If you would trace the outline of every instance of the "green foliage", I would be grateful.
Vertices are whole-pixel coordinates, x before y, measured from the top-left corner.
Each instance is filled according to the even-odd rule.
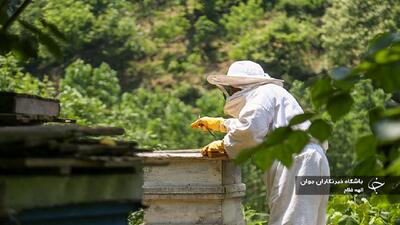
[[[324,24],[322,28],[322,34],[323,46],[326,50],[327,63],[331,66],[353,66],[359,62],[360,57],[368,43],[372,38],[378,34],[385,32],[393,32],[398,30],[400,26],[400,22],[398,18],[400,17],[400,6],[396,0],[386,0],[388,1],[374,0],[365,1],[363,0],[355,0],[351,1],[343,0],[331,0],[332,6],[327,9],[323,18]]]
[[[65,77],[61,83],[61,87],[62,91],[66,86],[72,87],[84,96],[91,97],[95,97],[99,99],[104,103],[108,105],[115,103],[118,99],[120,92],[119,80],[118,79],[115,71],[110,68],[107,64],[103,63],[97,68],[93,68],[90,64],[85,64],[82,60],[78,59],[67,67],[65,71]]]
[[[196,105],[200,114],[204,115],[209,115],[207,116],[217,117],[223,114],[223,110],[224,100],[223,95],[219,89],[212,89],[214,90],[204,92],[201,97],[196,100]]]
[[[289,125],[292,126],[303,123],[304,122],[312,118],[315,114],[310,112],[305,112],[307,113],[300,114],[295,116],[290,120]]]
[[[55,90],[53,82],[50,81],[47,76],[44,76],[43,80],[41,81],[33,76],[29,73],[23,72],[23,68],[19,64],[17,60],[13,55],[10,54],[6,56],[0,56],[0,91],[12,91],[20,93],[25,93],[37,95],[44,97],[55,97]]]
[[[331,133],[327,129],[313,131],[313,124],[310,128],[310,133],[314,136],[325,134],[331,134],[328,140],[329,142],[329,149],[327,153],[330,162],[331,174],[338,175],[349,174],[354,165],[357,160],[352,150],[354,149],[358,138],[366,135],[370,135],[371,131],[369,127],[368,108],[382,107],[387,101],[389,96],[381,90],[374,90],[370,82],[371,81],[363,81],[356,84],[351,92],[352,99],[354,99],[354,103],[353,106],[349,112],[339,120],[332,124]],[[309,89],[315,89],[315,86],[307,89],[304,83],[297,81],[292,84],[290,91],[299,101],[303,108],[311,110],[313,107],[311,101],[313,92]],[[329,115],[326,111],[322,110],[322,118],[325,120],[329,120]],[[325,94],[329,97],[329,91]],[[331,86],[327,86],[328,91]],[[324,79],[318,81],[323,81]],[[324,130],[327,132],[322,132]]]
[[[264,27],[250,29],[247,33],[240,35],[238,42],[233,45],[231,50],[228,54],[230,59],[236,60],[245,58],[259,62],[265,65],[265,69],[270,73],[279,75],[296,74],[296,77],[304,79],[317,71],[319,68],[314,68],[313,63],[314,57],[319,53],[312,49],[312,43],[318,42],[316,38],[318,34],[317,30],[311,22],[307,20],[301,20],[281,14],[274,14]]]
[[[247,161],[242,166],[242,175],[243,181],[246,185],[246,194],[244,197],[244,201],[248,207],[255,210],[259,212],[265,212],[267,203],[266,202],[267,197],[266,196],[266,189],[263,178],[265,174],[265,171],[256,166],[253,162]]]
[[[116,105],[113,111],[118,119],[114,125],[126,127],[127,131],[127,137],[131,139],[137,139],[142,146],[174,149],[183,148],[198,147],[198,143],[206,144],[210,139],[207,140],[208,136],[195,131],[189,127],[191,122],[195,120],[196,116],[193,112],[192,107],[186,105],[172,94],[168,93],[159,88],[157,88],[151,92],[141,88],[132,93],[123,93],[120,104]]]
[[[374,224],[378,225],[391,224],[400,224],[400,203],[390,204],[383,200],[381,196],[373,196],[368,199],[364,197],[360,196],[341,195],[337,195],[333,196],[328,205],[328,210],[327,223],[330,224],[346,225],[350,224],[359,225],[365,225]]]
[[[36,15],[32,18],[36,19],[40,18],[38,26],[21,19],[21,16],[26,10],[32,1],[28,0],[22,1],[3,1],[0,5],[0,55],[5,55],[11,52],[20,59],[25,60],[33,57],[37,57],[38,53],[38,47],[39,43],[43,46],[55,57],[59,59],[62,55],[61,49],[58,41],[65,41],[65,36],[61,33],[56,25],[40,17],[40,15]],[[20,32],[16,32],[12,26],[17,20],[22,28]]]
[[[291,14],[299,14],[304,13],[317,14],[321,14],[324,12],[324,8],[327,4],[328,0],[279,0],[275,6],[279,9],[285,9],[285,11]]]
[[[221,22],[225,28],[227,32],[227,36],[232,39],[239,39],[247,32],[255,28],[257,22],[262,18],[264,13],[261,4],[261,0],[250,0],[246,3],[242,3],[237,6],[232,7],[230,13],[224,15]]]
[[[216,32],[218,27],[216,23],[209,19],[205,16],[200,16],[197,20],[194,25],[195,30],[194,41],[196,45],[205,44],[211,41],[213,37],[213,34],[217,33]]]
[[[144,221],[143,220],[144,214],[144,210],[142,209],[139,210],[134,212],[130,214],[129,213],[128,220],[128,225],[142,225]]]
[[[126,131],[124,139],[137,140],[144,148],[167,148],[171,149],[194,148],[204,145],[212,141],[212,137],[190,128],[189,124],[197,118],[198,107],[202,109],[202,113],[209,115],[221,115],[223,97],[214,90],[199,98],[191,99],[192,89],[178,88],[171,92],[166,92],[161,87],[151,90],[140,88],[131,93],[125,92],[120,96],[120,88],[114,71],[104,64],[96,68],[84,63],[81,59],[69,65],[65,70],[65,77],[61,82],[61,92],[59,96],[62,106],[62,117],[77,119],[79,124],[99,124],[124,127]],[[204,103],[209,101],[217,103],[219,107],[209,107],[210,105]],[[187,104],[179,99],[187,100]]]
[[[267,224],[268,220],[267,222],[268,217],[267,214],[263,213],[260,213],[255,210],[250,208],[251,207],[246,206],[245,208],[244,206],[243,212],[245,219],[247,225],[263,225]]]
[[[292,163],[292,154],[298,154],[304,147],[308,143],[310,139],[306,132],[299,130],[292,129],[291,127],[280,127],[270,132],[266,137],[264,142],[255,147],[245,150],[241,151],[235,160],[238,163],[242,163],[250,158],[253,158],[254,163],[262,169],[267,170],[272,164],[274,160],[278,160],[282,162],[285,166],[290,167]]]
[[[327,103],[326,108],[331,117],[333,121],[336,121],[349,112],[352,106],[354,101],[353,100],[349,93],[343,92],[345,93],[338,93],[331,97]]]
[[[42,18],[49,23],[57,25],[67,41],[67,43],[62,46],[63,62],[67,65],[79,58],[90,62],[94,65],[99,65],[104,62],[121,72],[125,73],[130,60],[139,60],[155,51],[154,44],[141,29],[135,20],[134,13],[135,8],[134,4],[130,1],[121,0],[117,1],[81,1],[68,0],[64,1],[34,1],[23,17],[25,21],[35,21],[36,24],[40,23],[34,18],[38,11],[42,14]],[[48,50],[41,48],[39,52],[39,60],[32,61],[30,64],[37,68],[41,72],[48,72],[55,67],[53,59]]]
[[[400,67],[399,63],[400,59],[400,33],[387,33],[381,35],[374,40],[366,53],[365,58],[359,66],[355,69],[354,73],[349,75],[350,79],[358,73],[361,73],[362,78],[371,79],[374,87],[378,88],[382,88],[385,92],[390,93],[396,94],[400,93]]]
[[[190,25],[188,20],[182,15],[179,15],[175,16],[169,17],[164,20],[158,21],[154,28],[154,37],[163,41],[168,42],[175,41],[180,39],[183,38],[186,33],[186,31],[189,27]]]
[[[314,83],[311,89],[311,95],[314,105],[327,111],[332,121],[335,122],[347,116],[354,116],[349,113],[352,106],[363,98],[354,97],[361,88],[356,85],[363,85],[368,88],[365,78],[370,78],[371,82],[370,89],[367,93],[373,93],[374,88],[383,87],[387,94],[396,94],[400,90],[400,86],[396,80],[400,73],[397,69],[399,58],[397,49],[400,41],[397,34],[390,35],[386,34],[375,40],[366,55],[366,59],[353,70],[341,69],[333,72],[332,79],[326,76]],[[354,124],[356,120],[352,119],[349,126],[357,126],[363,130],[356,130],[358,134],[368,135],[371,130],[376,139],[370,140],[370,150],[377,153],[363,158],[366,146],[362,145],[360,141],[366,141],[365,137],[358,142],[356,149],[356,158],[353,173],[359,175],[381,175],[387,173],[393,173],[393,165],[398,165],[396,160],[399,155],[399,147],[400,134],[398,130],[400,111],[398,104],[386,110],[383,106],[379,108],[369,106],[359,109],[358,113],[364,114],[364,119],[369,113],[369,121],[365,122],[371,127]],[[269,168],[273,160],[277,159],[287,166],[292,162],[290,156],[298,151],[292,147],[301,145],[302,141],[307,141],[308,133],[321,140],[327,139],[331,134],[329,124],[320,119],[312,120],[310,128],[300,136],[293,136],[293,131],[290,126],[277,128],[268,135],[263,143],[256,147],[240,153],[237,161],[242,162],[252,157],[257,165],[265,169]],[[381,90],[377,90],[376,94],[386,100]],[[355,140],[361,136],[353,136]],[[377,62],[378,54],[381,58]],[[390,87],[381,84],[391,85]],[[299,116],[293,119],[298,120]],[[321,111],[320,116],[324,115]]]
[[[320,141],[324,141],[328,139],[330,137],[332,130],[331,126],[325,120],[321,119],[317,119],[315,120],[314,120],[308,130],[312,136],[316,138]]]
[[[72,87],[65,85],[62,90],[59,96],[60,101],[61,105],[61,116],[65,118],[77,119],[78,124],[93,125],[93,124],[100,125],[105,125],[109,114],[107,114],[107,107],[102,101],[95,97],[90,97],[82,95],[79,91]]]

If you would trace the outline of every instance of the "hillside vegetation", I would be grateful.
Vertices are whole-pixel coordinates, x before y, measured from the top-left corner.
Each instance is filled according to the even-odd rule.
[[[198,148],[213,140],[213,136],[190,129],[190,123],[199,116],[223,116],[224,99],[219,91],[206,83],[205,77],[209,74],[225,74],[230,62],[247,59],[259,62],[272,77],[285,79],[285,87],[293,93],[304,109],[313,109],[310,98],[310,91],[305,85],[310,81],[315,80],[335,66],[353,67],[362,59],[368,44],[378,33],[399,31],[400,25],[400,5],[397,0],[246,0],[169,0],[146,0],[142,1],[116,0],[42,0],[33,2],[21,17],[41,27],[40,18],[56,25],[65,36],[65,41],[60,41],[62,57],[56,58],[48,48],[39,44],[37,58],[26,59],[16,54],[0,55],[0,90],[10,90],[60,98],[62,105],[62,116],[77,119],[78,123],[90,125],[97,124],[119,126],[126,129],[126,135],[122,138],[137,140],[142,147],[164,149]],[[332,175],[346,175],[351,173],[356,161],[353,150],[357,137],[371,133],[368,125],[367,108],[385,105],[390,97],[382,91],[373,89],[369,80],[357,84],[351,94],[355,101],[350,113],[334,124],[328,154]],[[376,199],[366,200],[337,197],[330,202],[329,219],[333,225],[344,221],[348,224],[379,224],[394,224],[394,219],[399,216],[399,207],[376,203]],[[263,172],[248,162],[243,168],[248,191],[245,203],[258,211],[265,210],[265,192],[260,178]],[[30,38],[21,25],[15,24],[10,30]],[[376,213],[367,215],[358,206]],[[387,216],[380,212],[398,209]],[[354,204],[348,207],[340,204],[347,202]]]

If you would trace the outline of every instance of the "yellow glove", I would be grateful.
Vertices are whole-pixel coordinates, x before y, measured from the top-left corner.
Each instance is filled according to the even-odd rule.
[[[193,122],[191,125],[192,128],[199,128],[205,131],[210,130],[222,132],[226,133],[227,131],[227,130],[223,123],[224,123],[224,119],[221,117],[216,117],[218,118],[212,117],[202,117]]]
[[[223,140],[218,140],[212,142],[206,146],[202,148],[201,152],[203,156],[206,156],[212,158],[226,156],[226,153],[224,147]]]

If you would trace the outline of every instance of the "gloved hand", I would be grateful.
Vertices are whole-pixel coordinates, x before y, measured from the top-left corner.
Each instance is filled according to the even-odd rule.
[[[202,117],[193,122],[191,125],[192,128],[199,128],[205,131],[210,130],[222,132],[226,133],[227,131],[227,130],[223,123],[224,123],[224,119],[221,117],[216,117],[218,118],[212,117]]]
[[[224,147],[223,140],[218,140],[212,142],[206,146],[202,148],[201,152],[203,156],[206,156],[212,158],[225,156],[226,154]]]

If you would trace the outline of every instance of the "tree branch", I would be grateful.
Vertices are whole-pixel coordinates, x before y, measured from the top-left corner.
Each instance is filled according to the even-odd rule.
[[[32,1],[33,0],[25,0],[21,5],[14,13],[6,22],[2,28],[1,27],[2,31],[6,31],[12,24],[20,15]]]

